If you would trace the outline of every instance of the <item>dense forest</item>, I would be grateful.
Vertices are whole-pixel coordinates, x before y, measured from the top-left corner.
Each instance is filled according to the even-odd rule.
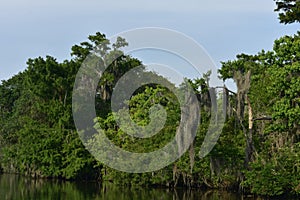
[[[72,94],[76,74],[87,56],[97,48],[104,60],[114,60],[102,75],[97,88],[96,105],[97,119],[108,138],[121,148],[134,152],[150,152],[162,147],[175,136],[177,126],[180,121],[180,108],[178,100],[170,90],[158,84],[148,84],[138,89],[128,102],[123,102],[130,107],[130,116],[139,125],[147,125],[151,120],[148,113],[151,106],[158,103],[163,106],[167,112],[167,120],[160,132],[150,139],[135,138],[125,133],[117,126],[110,104],[112,92],[119,79],[130,70],[143,65],[142,61],[127,55],[123,55],[121,49],[129,44],[121,37],[112,45],[103,33],[88,36],[88,41],[75,45],[71,49],[72,59],[61,62],[50,56],[28,59],[26,70],[0,83],[0,171],[7,173],[18,173],[38,178],[54,178],[72,180],[88,180],[111,181],[117,184],[135,186],[196,187],[234,189],[247,193],[275,196],[287,193],[300,194],[300,32],[290,36],[283,36],[275,41],[272,50],[259,52],[255,55],[239,54],[235,60],[222,62],[219,71],[219,77],[223,80],[233,79],[237,87],[237,91],[231,91],[224,86],[220,89],[208,87],[210,72],[204,73],[202,77],[188,81],[197,95],[199,106],[200,124],[194,141],[187,152],[174,163],[160,170],[149,173],[125,173],[110,168],[95,159],[85,147],[79,137],[73,120],[72,103]],[[218,92],[226,102],[226,121],[219,139],[212,151],[204,158],[199,158],[199,152],[213,114],[213,104],[210,97]],[[280,23],[300,23],[300,2],[296,0],[276,0]],[[150,77],[162,78],[151,72],[147,72]]]

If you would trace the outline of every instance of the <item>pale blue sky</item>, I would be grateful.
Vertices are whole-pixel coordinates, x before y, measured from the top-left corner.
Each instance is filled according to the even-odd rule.
[[[255,54],[262,49],[270,50],[275,39],[287,34],[294,34],[300,28],[299,24],[287,25],[278,24],[277,13],[274,13],[275,3],[271,0],[184,0],[124,0],[120,1],[86,0],[14,0],[6,1],[0,0],[0,7],[0,56],[0,80],[6,79],[26,68],[26,62],[28,58],[50,55],[61,61],[70,58],[70,50],[71,46],[86,40],[87,36],[98,31],[105,33],[108,37],[129,29],[145,27],[160,27],[172,29],[183,33],[191,37],[203,46],[218,66],[220,62],[234,59],[236,54],[243,53]]]

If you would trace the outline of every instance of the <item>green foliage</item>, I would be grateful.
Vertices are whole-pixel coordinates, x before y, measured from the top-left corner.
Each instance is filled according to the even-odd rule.
[[[222,80],[233,79],[238,72],[242,77],[251,72],[249,89],[246,102],[239,102],[239,95],[225,89],[223,94],[217,93],[217,103],[220,107],[223,98],[229,101],[224,105],[226,112],[226,119],[222,133],[215,147],[205,158],[200,159],[197,155],[200,150],[211,120],[217,113],[213,113],[211,95],[209,85],[211,71],[194,80],[187,80],[198,97],[201,117],[195,140],[186,153],[174,163],[160,170],[151,173],[133,174],[119,172],[100,163],[85,149],[74,126],[72,108],[72,92],[76,74],[85,58],[92,52],[100,56],[100,64],[108,68],[104,71],[98,72],[103,75],[98,83],[96,102],[97,119],[106,135],[115,145],[132,152],[150,152],[161,148],[173,139],[181,119],[180,98],[174,95],[171,90],[158,84],[148,84],[136,90],[130,100],[121,103],[125,108],[114,114],[109,106],[113,89],[124,74],[135,67],[141,66],[136,74],[143,73],[155,81],[163,78],[151,72],[146,72],[142,62],[123,53],[120,49],[129,44],[121,37],[113,45],[102,32],[88,37],[89,41],[72,47],[72,60],[60,63],[55,58],[48,56],[28,60],[26,70],[3,82],[0,87],[0,166],[6,172],[15,172],[37,177],[48,177],[69,179],[108,180],[121,185],[142,186],[161,185],[171,187],[177,186],[194,187],[205,186],[215,188],[230,188],[242,186],[256,194],[275,196],[290,192],[300,194],[300,179],[299,175],[300,165],[300,107],[300,32],[293,36],[285,36],[275,41],[273,51],[262,51],[256,55],[239,54],[236,60],[223,62],[219,73]],[[115,115],[127,112],[125,105],[129,107],[129,118],[139,126],[148,126],[153,119],[162,120],[163,112],[158,108],[164,108],[167,117],[162,129],[151,138],[137,138],[127,134],[126,130],[130,130],[134,127],[125,123],[124,130],[117,125]],[[253,141],[255,148],[255,159],[246,168],[244,164],[245,156],[245,148],[248,144],[247,128],[253,121]],[[246,109],[242,120],[238,117],[237,110],[238,103],[252,108],[252,112]],[[134,85],[137,80],[128,80]],[[158,114],[152,110],[160,110]],[[100,138],[94,137],[93,142]]]
[[[243,186],[249,187],[252,193],[275,196],[283,194],[288,192],[299,193],[299,175],[298,168],[299,156],[300,112],[299,102],[300,94],[300,32],[293,36],[285,36],[275,41],[273,50],[268,52],[263,51],[254,56],[239,55],[236,61],[231,61],[224,63],[220,71],[221,77],[225,80],[233,77],[233,73],[237,70],[243,72],[251,70],[251,86],[248,95],[252,107],[254,119],[263,119],[254,122],[254,138],[257,158],[250,165],[250,170],[245,170],[245,179],[243,182]],[[269,116],[268,119],[273,119],[270,121],[264,121],[264,116]]]
[[[276,3],[276,7],[275,11],[280,12],[279,15],[279,17],[280,23],[289,24],[289,23],[300,22],[300,4],[299,0],[274,0]]]
[[[283,194],[288,191],[292,191],[295,195],[300,193],[300,179],[299,172],[300,168],[299,151],[299,142],[292,147],[285,147],[280,149],[274,154],[269,158],[265,157],[259,157],[255,162],[251,164],[251,170],[245,172],[246,180],[243,184],[251,188],[251,192],[259,194],[264,195],[274,196]]]
[[[299,129],[300,115],[299,116],[300,110],[300,45],[300,31],[298,34],[293,37],[287,36],[283,37],[276,41],[275,41],[272,58],[273,62],[267,72],[270,76],[271,83],[268,88],[268,92],[273,96],[272,100],[274,102],[273,107],[273,117],[277,122],[272,126],[273,130],[283,131],[287,130],[295,133]]]

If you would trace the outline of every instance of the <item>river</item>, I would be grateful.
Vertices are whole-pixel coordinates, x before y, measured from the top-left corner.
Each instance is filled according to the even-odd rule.
[[[246,198],[238,194],[221,191],[210,191],[192,190],[178,189],[174,190],[151,188],[142,188],[134,189],[126,187],[117,187],[110,183],[104,184],[85,182],[75,182],[52,180],[35,179],[27,178],[17,175],[5,174],[0,176],[0,199],[3,200],[58,200],[109,200],[220,200],[255,199],[253,198]]]

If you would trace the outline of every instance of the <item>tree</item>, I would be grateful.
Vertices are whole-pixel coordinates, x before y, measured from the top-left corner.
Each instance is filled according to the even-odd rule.
[[[255,150],[253,139],[253,106],[249,97],[250,89],[252,84],[251,79],[252,74],[257,75],[260,69],[259,64],[257,61],[258,57],[249,55],[242,54],[237,56],[237,60],[233,61],[223,62],[222,67],[219,71],[222,79],[225,80],[231,77],[235,82],[237,86],[236,102],[235,115],[243,131],[245,138],[246,142],[245,153],[245,166],[248,167],[248,163],[254,160],[254,156]],[[247,112],[248,118],[248,128],[246,128],[246,123],[245,118]],[[247,105],[248,109],[245,113],[245,105]]]
[[[91,176],[89,174],[96,174],[95,159],[88,152],[81,143],[75,130],[72,115],[72,95],[73,85],[77,71],[80,66],[80,61],[65,61],[62,63],[57,62],[55,58],[46,55],[46,58],[39,57],[34,59],[29,59],[27,63],[27,67],[25,71],[0,84],[0,120],[1,124],[0,129],[0,139],[1,147],[0,152],[1,160],[1,164],[5,172],[16,172],[33,176],[75,178]]]
[[[280,24],[281,23],[288,24],[296,22],[299,23],[300,21],[300,1],[298,0],[273,0],[276,1],[276,6],[277,6],[275,10],[276,12],[280,12],[279,15]]]
[[[245,97],[241,102],[237,101],[236,110],[244,110],[239,108],[239,103],[243,104],[249,108],[245,115],[250,120],[241,124],[243,126],[249,125],[249,129],[253,134],[253,141],[257,150],[255,159],[248,160],[249,168],[245,172],[246,179],[243,183],[249,187],[253,193],[268,195],[278,195],[282,194],[286,191],[300,192],[299,171],[299,165],[300,161],[299,157],[300,129],[300,120],[299,116],[300,110],[299,104],[300,94],[300,34],[299,32],[293,36],[284,36],[274,42],[273,50],[267,52],[263,51],[253,56],[246,56],[240,55],[237,60],[224,63],[220,73],[222,78],[235,78],[239,93],[243,85],[239,80],[243,80],[243,76],[236,74],[248,71],[247,70],[251,72],[250,87]]]
[[[79,45],[73,45],[71,54],[75,60],[82,62],[86,59],[89,54],[93,54],[98,57],[97,61],[107,70],[98,72],[101,76],[99,83],[98,92],[101,98],[104,102],[110,100],[114,86],[120,78],[129,70],[142,64],[139,60],[132,57],[128,55],[124,55],[120,48],[127,46],[128,44],[124,38],[118,37],[115,43],[111,45],[109,41],[104,34],[98,32],[94,35],[91,35],[88,37],[89,41],[83,42]],[[95,65],[99,63],[97,63],[90,63]],[[95,62],[95,61],[90,60],[91,62]]]

